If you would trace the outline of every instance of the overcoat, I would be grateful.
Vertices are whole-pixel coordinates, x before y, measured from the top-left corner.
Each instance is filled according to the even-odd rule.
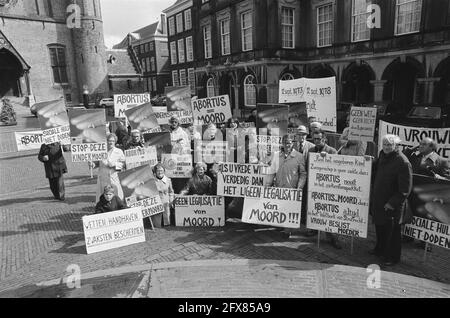
[[[48,144],[50,145],[43,144],[40,149],[38,157],[39,160],[44,163],[46,178],[50,179],[57,178],[68,172],[66,162],[63,155],[60,143]],[[47,155],[49,157],[49,161],[43,161],[43,157]]]

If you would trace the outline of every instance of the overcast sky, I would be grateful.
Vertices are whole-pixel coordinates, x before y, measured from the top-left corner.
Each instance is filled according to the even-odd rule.
[[[115,44],[119,43],[128,33],[153,23],[159,21],[159,17],[163,10],[175,3],[175,0],[101,0],[104,29],[105,44],[110,48]]]

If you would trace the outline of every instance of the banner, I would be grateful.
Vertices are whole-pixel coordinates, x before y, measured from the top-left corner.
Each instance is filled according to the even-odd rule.
[[[185,155],[171,154],[162,154],[161,159],[161,163],[166,170],[166,176],[170,178],[192,178],[192,173],[193,167],[192,156],[189,154]]]
[[[125,111],[136,106],[151,102],[151,98],[149,93],[142,94],[120,94],[114,95],[114,110],[116,118],[121,118],[126,117]]]
[[[152,146],[153,147],[137,148],[126,150],[124,152],[126,159],[126,168],[127,170],[135,168],[146,165],[152,167],[158,163],[156,147]]]
[[[202,99],[192,100],[192,107],[194,119],[194,122],[198,125],[208,124],[213,123],[224,123],[228,121],[232,116],[230,101],[228,95],[223,95]]]
[[[266,134],[283,136],[287,133],[289,112],[289,105],[271,104],[257,104],[257,121],[256,125],[258,130],[258,135],[268,135]]]
[[[70,134],[69,121],[65,104],[65,101],[62,99],[56,99],[58,100],[49,101],[35,104],[40,125],[42,132],[43,138],[43,143],[48,144],[59,142],[63,145],[70,145]]]
[[[138,207],[142,213],[143,218],[145,218],[160,213],[164,212],[164,206],[163,206],[152,170],[147,166],[144,166],[120,172],[119,171],[118,175],[122,188],[127,206],[132,207]]]
[[[325,158],[316,153],[309,153],[307,217],[307,228],[317,230],[345,235],[354,237],[367,238],[371,176],[372,160],[367,160],[363,157],[333,155],[327,154]]]
[[[358,107],[352,106],[350,114],[349,133],[348,140],[355,140],[365,142],[374,142],[375,129],[377,112],[377,107]]]
[[[175,220],[176,226],[185,227],[221,227],[225,226],[225,209],[224,198],[219,196],[176,196],[174,201],[175,205]]]
[[[286,228],[299,229],[300,227],[301,213],[302,190],[285,188],[253,187],[250,186],[245,189],[245,196],[242,218],[242,222],[246,223],[266,225]]]
[[[450,128],[421,128],[404,126],[380,121],[379,126],[379,140],[378,145],[379,153],[382,149],[382,137],[387,134],[393,134],[399,136],[401,140],[400,147],[401,151],[405,147],[414,147],[418,146],[421,140],[426,137],[431,138],[437,142],[437,153],[444,158],[450,159]]]
[[[142,215],[139,208],[129,208],[131,209],[120,210],[112,212],[92,215],[82,217],[85,241],[87,254],[95,253],[121,247],[143,242],[145,242],[145,235]]]
[[[126,110],[125,113],[126,116],[132,129],[133,130],[137,129],[141,132],[145,132],[151,130],[156,130],[154,129],[161,130],[159,125],[155,114],[150,103],[146,103],[139,106],[134,107]]]
[[[187,111],[192,112],[191,99],[191,92],[189,86],[185,86],[183,87],[165,87],[166,103],[168,112]]]
[[[27,132],[14,132],[16,144],[17,146],[17,151],[25,151],[29,150],[40,149],[41,145],[44,143],[43,140],[43,135],[42,131],[29,131]]]
[[[107,159],[106,130],[106,118],[104,109],[69,109],[68,115],[70,120],[70,137],[72,142],[71,149],[72,162],[84,162],[97,161]]]
[[[268,177],[267,174],[267,168],[261,165],[253,164],[223,163],[219,164],[219,171],[217,177],[217,195],[233,197],[245,197],[245,189],[250,186],[265,186]]]
[[[406,224],[403,229],[402,234],[424,242],[439,246],[450,250],[450,225],[448,224],[441,223],[428,219],[421,218],[417,217],[413,217],[412,224]]]
[[[279,103],[291,103],[306,102],[307,116],[310,117],[316,117],[318,121],[322,123],[324,130],[335,132],[337,131],[336,100],[336,78],[332,77],[315,79],[303,78],[279,82]]]

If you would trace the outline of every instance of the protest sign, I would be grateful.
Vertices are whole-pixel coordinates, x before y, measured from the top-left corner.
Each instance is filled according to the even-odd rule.
[[[301,212],[302,190],[285,188],[255,187],[250,186],[245,189],[245,195],[242,219],[243,223],[257,224],[296,229],[300,228]]]
[[[245,197],[245,188],[249,186],[265,186],[268,177],[267,174],[266,167],[261,165],[253,164],[225,163],[219,163],[219,171],[217,177],[217,194],[222,196],[237,197]]]
[[[142,215],[139,208],[129,208],[131,209],[120,210],[112,212],[92,215],[82,217],[85,241],[87,254],[95,253],[121,247],[143,242],[145,242],[145,235]]]
[[[136,106],[141,105],[146,103],[150,103],[151,98],[149,93],[142,94],[118,94],[114,95],[114,112],[116,118],[121,118],[126,117],[125,111]]]
[[[182,87],[165,87],[166,103],[168,112],[187,111],[192,112],[191,99],[191,92],[189,86],[184,86]]]
[[[189,227],[221,227],[225,225],[225,209],[224,198],[219,196],[177,196],[174,201],[175,205],[175,220],[176,226]]]
[[[261,135],[257,135],[256,137],[256,141],[258,153],[258,157],[260,161],[266,163],[270,161],[272,157],[276,152],[280,151],[282,143],[282,136],[273,136]]]
[[[40,148],[43,143],[43,135],[42,131],[29,131],[25,132],[15,132],[14,134],[17,147],[17,151],[25,151],[29,150],[40,149]]]
[[[298,103],[290,103],[289,106],[288,130],[288,132],[290,128],[295,127],[304,126],[308,126],[307,111],[306,106],[306,102],[302,102]]]
[[[374,140],[377,111],[377,107],[357,107],[353,106],[350,112],[350,116],[349,131],[348,140],[355,140],[365,142],[373,142]]]
[[[72,142],[71,149],[72,162],[84,162],[97,161],[107,159],[106,132],[106,118],[104,109],[94,109],[90,110],[84,109],[70,109],[68,113],[70,124],[70,137]]]
[[[133,130],[137,129],[141,132],[145,132],[149,130],[160,129],[156,116],[154,112],[150,103],[146,103],[126,110],[125,113],[130,125]]]
[[[124,152],[126,160],[126,168],[127,170],[146,165],[153,166],[158,163],[157,155],[157,151],[155,146],[150,146],[152,147],[137,148],[126,150]]]
[[[160,213],[164,212],[164,207],[160,198],[159,192],[157,188],[156,181],[150,166],[142,166],[140,167],[120,172],[119,171],[118,175],[122,188],[127,206],[132,207],[139,207],[142,213],[143,218],[145,218]]]
[[[307,116],[310,117],[316,117],[318,121],[322,123],[324,130],[335,132],[337,131],[336,102],[336,78],[333,77],[315,79],[303,78],[292,80],[279,82],[279,103],[287,103],[306,102]]]
[[[203,162],[209,164],[222,162],[226,162],[228,157],[228,143],[225,141],[205,141],[198,139],[200,140],[194,140],[194,162]]]
[[[289,106],[285,105],[277,104],[263,104],[259,103],[257,106],[257,121],[256,125],[258,130],[258,135],[267,135],[267,134],[283,136],[287,133],[289,112]]]
[[[166,171],[166,176],[170,178],[191,178],[192,176],[193,165],[192,160],[192,156],[189,154],[169,154],[165,153],[167,154],[162,154],[161,159],[161,163],[164,167]]]
[[[64,100],[62,99],[56,99],[58,100],[49,101],[35,104],[36,109],[41,130],[42,129],[43,143],[48,144],[59,142],[63,145],[66,145],[70,144],[70,134],[69,121]]]
[[[155,112],[155,115],[157,119],[158,124],[161,125],[169,125],[169,122],[170,118],[175,117],[179,120],[181,126],[182,125],[191,124],[194,122],[193,117],[193,115],[191,110],[184,110],[182,111],[160,112]]]
[[[379,153],[382,149],[382,144],[381,140],[384,135],[389,134],[393,134],[399,136],[401,140],[400,145],[401,150],[406,147],[410,147],[412,148],[418,146],[420,142],[423,138],[430,138],[436,141],[437,145],[436,152],[445,159],[450,159],[450,128],[423,128],[404,126],[381,121],[379,122],[379,138],[378,147]]]
[[[228,95],[221,95],[202,99],[192,100],[192,106],[194,121],[197,125],[207,124],[214,123],[225,123],[228,119],[232,118],[232,115],[229,97]]]
[[[441,223],[428,219],[417,217],[413,217],[412,224],[406,224],[403,229],[402,234],[424,242],[439,246],[450,250],[450,225],[448,224]]]
[[[322,231],[341,234],[354,237],[366,238],[367,234],[369,207],[371,170],[372,165],[372,161],[362,157],[351,156],[331,155],[328,154],[324,157],[317,153],[309,153],[308,186],[307,228]]]

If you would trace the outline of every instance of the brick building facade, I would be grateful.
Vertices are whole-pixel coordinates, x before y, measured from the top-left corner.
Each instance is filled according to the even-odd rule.
[[[0,2],[0,96],[10,95],[17,96],[34,95],[37,102],[62,97],[69,103],[81,103],[84,90],[88,91],[92,102],[97,98],[109,95],[107,81],[106,48],[104,44],[103,25],[101,13],[100,0],[34,0],[11,0]],[[67,25],[68,12],[68,6],[74,3],[79,6],[81,18],[79,27],[71,28]]]
[[[395,111],[407,112],[414,103],[450,103],[450,0],[413,0],[409,1],[391,0],[306,0],[193,0],[192,14],[197,18],[193,28],[195,46],[197,94],[199,98],[214,94],[229,94],[236,115],[246,114],[258,102],[278,102],[278,83],[280,79],[336,76],[338,108],[345,103],[361,103],[380,102],[391,103]],[[368,28],[367,19],[374,17],[367,10],[372,3],[380,7],[380,28]]]

